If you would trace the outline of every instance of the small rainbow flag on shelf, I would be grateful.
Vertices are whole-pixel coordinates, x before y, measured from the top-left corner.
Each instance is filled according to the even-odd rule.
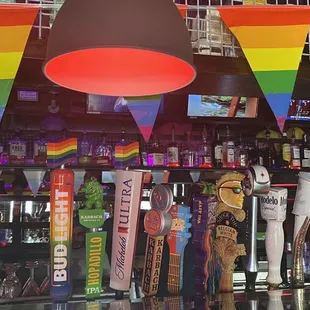
[[[280,130],[283,131],[285,121],[293,92],[301,58],[309,28],[310,20],[310,7],[303,5],[249,5],[247,6],[223,6],[217,8],[224,22],[237,39],[260,87],[264,94],[276,118]]]
[[[123,168],[125,168],[131,166],[139,165],[140,160],[139,159],[139,142],[135,141],[137,142],[132,142],[128,144],[120,144],[115,146],[115,162],[114,164],[116,169]]]
[[[76,164],[77,158],[77,138],[71,138],[60,142],[52,143],[48,143],[47,146],[47,166],[51,168],[60,167],[61,165],[68,164]]]

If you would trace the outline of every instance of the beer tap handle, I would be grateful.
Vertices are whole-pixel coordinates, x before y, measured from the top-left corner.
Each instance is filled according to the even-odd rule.
[[[278,288],[278,287],[282,282],[282,278],[280,273],[280,269],[283,252],[284,246],[284,241],[283,222],[272,220],[267,221],[266,238],[266,249],[268,261],[268,273],[267,282],[269,283],[270,287],[274,287]]]

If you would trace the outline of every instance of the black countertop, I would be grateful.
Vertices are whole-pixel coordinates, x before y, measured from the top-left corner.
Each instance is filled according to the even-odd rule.
[[[129,300],[116,301],[113,299],[105,299],[94,302],[87,302],[84,300],[76,300],[65,303],[53,303],[49,301],[14,303],[8,303],[0,305],[0,310],[90,310],[101,310],[105,309],[120,310],[134,310],[138,309],[145,310],[188,310],[192,309],[215,310],[261,310],[266,309],[270,310],[303,309],[310,309],[310,289],[300,289],[298,290],[282,290],[267,292],[247,293],[223,294],[209,300],[207,298],[197,297],[193,298],[181,297],[153,298],[146,298],[138,300],[129,301]]]

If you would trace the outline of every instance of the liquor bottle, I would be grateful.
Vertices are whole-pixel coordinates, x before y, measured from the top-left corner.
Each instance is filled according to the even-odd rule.
[[[216,135],[216,139],[214,143],[214,161],[215,167],[219,168],[223,167],[223,144],[220,138],[220,135],[218,131],[217,131]]]
[[[264,156],[264,161],[265,159],[264,166],[267,168],[275,168],[276,166],[276,160],[277,156],[274,144],[270,139],[270,132],[267,128],[265,135],[266,135],[266,147],[264,151],[265,155]]]
[[[206,126],[204,126],[202,133],[202,138],[203,142],[199,145],[198,150],[198,161],[199,167],[204,168],[209,168],[213,167],[213,165],[212,160],[213,162],[212,153],[212,142],[208,137]]]
[[[288,169],[290,168],[291,156],[291,151],[290,147],[291,147],[289,142],[287,138],[287,133],[285,132],[283,132],[282,149],[282,167]]]
[[[227,125],[226,136],[223,142],[223,167],[226,168],[234,168],[235,166],[235,144],[230,134],[230,130],[228,126]]]
[[[196,165],[196,160],[197,152],[194,146],[192,145],[191,140],[191,132],[187,132],[185,133],[186,137],[186,142],[183,146],[181,156],[182,154],[182,166],[185,167],[195,167]]]
[[[304,168],[310,168],[310,147],[307,140],[307,136],[305,133],[303,136],[303,142],[301,146],[300,147],[301,163],[301,167]]]
[[[175,129],[173,125],[172,130],[172,138],[170,143],[168,144],[167,149],[167,167],[179,167],[180,165],[180,160],[179,147],[177,143],[175,141]]]
[[[20,133],[21,133],[19,129],[16,129],[15,134],[13,139],[9,141],[9,160],[10,164],[14,164],[18,165],[23,164],[25,163],[26,151],[26,143],[24,140],[20,139]]]
[[[236,149],[236,167],[243,168],[248,167],[248,151],[244,144],[241,135],[240,137],[240,141],[238,146]]]
[[[112,165],[113,157],[113,147],[109,144],[107,143],[106,138],[106,133],[104,132],[101,136],[101,140],[97,146],[95,152],[95,157],[94,157],[96,164],[102,165],[105,166],[110,166]],[[124,132],[122,132],[122,140],[124,143]]]
[[[78,141],[78,159],[80,164],[90,164],[92,159],[92,145],[88,138],[87,137],[87,133],[85,130],[83,133],[83,137],[82,139]]]
[[[41,129],[39,137],[34,143],[34,152],[33,150],[34,162],[36,164],[46,164],[47,160],[47,146],[46,133],[43,129],[42,131]]]
[[[300,161],[300,146],[298,142],[296,141],[295,130],[296,129],[293,129],[292,134],[290,146],[291,152],[291,161],[290,168],[293,169],[300,169],[301,164]]]
[[[156,134],[153,134],[152,143],[152,145],[147,154],[147,165],[150,166],[163,166],[164,164],[164,153],[162,149],[159,144]]]

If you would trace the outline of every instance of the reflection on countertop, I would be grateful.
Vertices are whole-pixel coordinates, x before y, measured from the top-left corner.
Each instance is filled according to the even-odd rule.
[[[281,290],[265,292],[249,293],[221,294],[212,299],[200,297],[191,298],[183,297],[150,298],[146,298],[130,301],[125,299],[119,301],[111,299],[105,299],[92,302],[87,302],[84,300],[74,300],[67,303],[52,303],[48,301],[37,302],[5,304],[0,305],[0,310],[90,310],[101,310],[105,309],[118,310],[133,310],[137,309],[146,310],[188,310],[192,309],[215,310],[261,310],[265,309],[272,310],[279,310],[294,309],[298,310],[305,309],[310,309],[310,289],[300,289],[296,290]]]

